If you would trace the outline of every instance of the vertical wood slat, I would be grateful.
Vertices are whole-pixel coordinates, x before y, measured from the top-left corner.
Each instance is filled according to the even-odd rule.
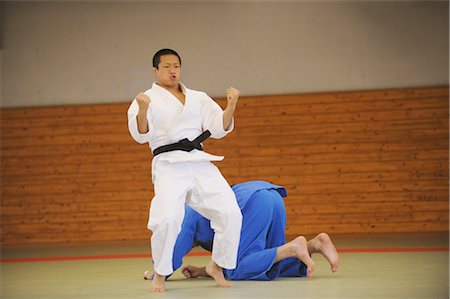
[[[289,196],[285,201],[288,221],[287,230],[288,235],[313,234],[322,231],[333,233],[401,232],[448,231],[448,200],[449,194],[448,161],[449,138],[448,87],[430,87],[368,91],[245,97],[240,99],[236,117],[236,130],[223,140],[209,140],[204,143],[208,152],[225,155],[225,160],[216,164],[231,184],[252,180],[268,180],[287,187]],[[150,235],[146,228],[149,204],[153,194],[153,188],[150,181],[150,153],[148,147],[134,143],[127,131],[126,111],[129,103],[32,108],[1,109],[1,219],[2,245],[130,241],[145,240]],[[218,99],[219,104],[224,107],[225,99]]]

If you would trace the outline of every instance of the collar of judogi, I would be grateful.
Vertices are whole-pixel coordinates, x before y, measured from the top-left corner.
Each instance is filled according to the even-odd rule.
[[[181,89],[182,92],[185,96],[187,93],[187,88],[183,83],[179,82]],[[167,91],[166,89],[157,84],[157,82],[154,82],[152,88],[161,89],[159,90]]]

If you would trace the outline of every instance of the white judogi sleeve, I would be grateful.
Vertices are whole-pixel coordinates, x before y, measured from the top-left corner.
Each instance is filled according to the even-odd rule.
[[[134,99],[131,104],[129,108],[127,113],[128,117],[128,127],[130,134],[137,143],[143,144],[149,142],[152,136],[153,130],[151,121],[150,121],[148,113],[147,114],[147,118],[149,130],[147,133],[143,134],[139,133],[138,128],[137,121],[137,117],[139,110],[139,106],[136,99]]]
[[[202,103],[202,111],[203,121],[202,125],[204,130],[210,130],[212,138],[219,139],[224,137],[234,129],[234,117],[232,118],[232,122],[227,130],[224,130],[223,125],[223,116],[224,112],[218,104],[214,100],[204,93],[203,92]]]

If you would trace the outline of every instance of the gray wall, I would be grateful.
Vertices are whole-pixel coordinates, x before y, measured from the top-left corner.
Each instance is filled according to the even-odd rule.
[[[358,2],[243,1],[221,2],[168,1],[128,2],[111,1],[91,2],[2,2],[3,46],[1,53],[2,107],[32,106],[129,101],[140,91],[148,88],[153,80],[151,69],[151,59],[154,52],[164,46],[178,50],[183,59],[183,81],[192,88],[203,90],[212,96],[223,96],[228,85],[235,85],[245,95],[277,94],[310,92],[446,85],[449,77],[448,64],[449,39],[448,22],[448,3],[444,1]]]

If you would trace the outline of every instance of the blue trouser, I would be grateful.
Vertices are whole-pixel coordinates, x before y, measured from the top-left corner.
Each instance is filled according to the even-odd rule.
[[[278,277],[301,277],[306,276],[306,266],[296,258],[289,258],[275,263],[277,248],[286,243],[285,233],[286,221],[286,213],[283,199],[276,190],[270,189],[268,190],[260,190],[254,193],[242,210],[243,220],[236,268],[232,270],[223,270],[225,275],[232,280],[272,280]],[[215,233],[210,227],[209,221],[190,208],[186,206],[185,218],[182,225],[182,229],[176,241],[173,258],[173,270],[179,268],[182,263],[182,259],[192,248],[195,240],[210,247]]]
[[[286,221],[286,213],[284,203],[282,198],[278,192],[274,190],[260,190],[253,195],[242,211],[243,217],[241,236],[238,252],[237,268],[230,270],[224,270],[225,275],[232,280],[272,280],[278,277],[306,276],[306,267],[301,261],[296,258],[290,258],[274,263],[278,247],[286,243],[285,233]]]

